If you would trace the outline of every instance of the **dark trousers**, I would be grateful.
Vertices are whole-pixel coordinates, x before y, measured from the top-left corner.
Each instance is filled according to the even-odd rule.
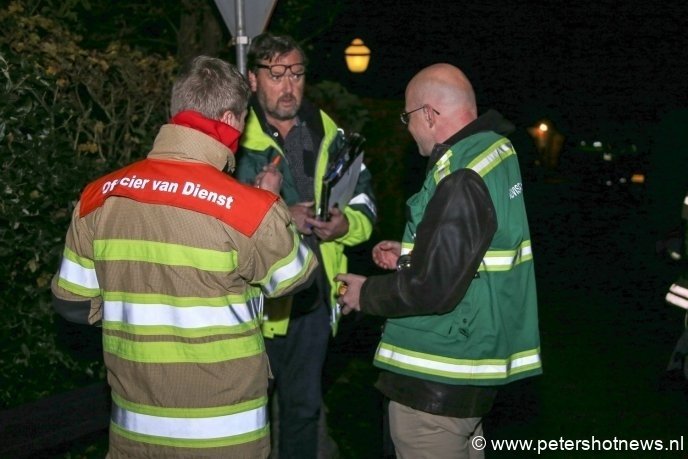
[[[274,383],[270,389],[278,391],[279,434],[278,447],[278,459],[289,459],[293,458],[308,459],[317,457],[318,443],[318,424],[322,402],[322,371],[327,351],[330,332],[329,311],[323,306],[307,314],[290,319],[287,335],[265,340],[266,348],[274,378]]]

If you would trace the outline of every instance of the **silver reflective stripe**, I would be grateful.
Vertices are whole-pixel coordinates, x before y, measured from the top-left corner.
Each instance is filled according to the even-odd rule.
[[[281,283],[297,277],[301,273],[310,253],[310,251],[303,241],[299,241],[299,245],[296,257],[291,262],[275,271],[265,286],[266,293],[270,294],[270,293],[275,292]]]
[[[479,271],[506,271],[521,263],[532,259],[532,248],[529,241],[524,241],[518,249],[507,251],[488,251],[483,259],[479,268]]]
[[[179,307],[163,304],[138,303],[119,301],[104,301],[104,321],[122,322],[134,325],[148,326],[161,325],[174,326],[184,328],[197,328],[215,326],[231,326],[249,322],[255,319],[254,308],[246,304],[233,304],[226,306],[202,306],[204,305]]]
[[[368,195],[363,193],[360,193],[352,198],[349,202],[349,205],[355,205],[360,204],[366,206],[369,210],[373,216],[376,216],[376,209],[375,205]]]
[[[479,156],[467,166],[472,169],[482,177],[483,177],[495,167],[504,159],[514,153],[510,143],[504,138],[499,145],[488,153]]]
[[[258,296],[250,299],[247,302],[248,306],[251,310],[252,316],[259,319],[259,321],[263,320],[264,300],[264,296],[261,291]]]
[[[69,282],[83,287],[89,289],[99,289],[99,284],[97,278],[95,268],[86,268],[77,263],[66,258],[63,258],[61,263],[60,272],[60,278],[61,278]]]
[[[264,428],[267,424],[267,414],[265,406],[234,414],[203,418],[194,417],[190,418],[163,417],[137,413],[127,410],[113,403],[112,422],[129,431],[140,434],[166,438],[183,439],[196,439],[203,440],[235,436],[250,433]]]
[[[511,360],[506,359],[499,361],[489,358],[490,363],[480,363],[480,360],[441,358],[442,360],[432,359],[430,354],[426,359],[418,353],[409,354],[403,353],[403,349],[395,348],[391,349],[381,345],[377,351],[378,357],[392,365],[413,369],[418,372],[429,374],[441,373],[449,377],[464,377],[472,375],[506,375],[522,367],[530,366],[541,362],[538,352]]]
[[[684,288],[677,284],[672,284],[669,291],[665,297],[666,301],[672,304],[683,308],[688,310],[688,289]]]

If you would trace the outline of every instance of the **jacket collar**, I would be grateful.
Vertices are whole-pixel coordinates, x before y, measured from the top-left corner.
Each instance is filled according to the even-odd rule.
[[[324,128],[320,112],[312,103],[304,98],[298,111],[297,116],[300,122],[305,122],[307,127],[311,130],[314,140],[317,144],[324,135]],[[250,104],[251,109],[255,112],[257,118],[260,124],[262,131],[272,136],[277,130],[269,124],[263,110],[254,94],[251,99]],[[283,140],[279,134],[275,138],[280,145],[283,145]]]
[[[234,169],[235,159],[231,149],[216,139],[193,128],[175,124],[167,124],[162,126],[155,139],[152,149],[147,158],[176,160],[183,161],[193,161],[211,165],[217,169],[222,171],[227,165],[230,171]]]
[[[434,146],[428,161],[426,173],[432,169],[437,162],[451,146],[477,133],[491,131],[504,136],[507,135],[515,130],[515,126],[495,110],[491,109],[458,131],[445,141]]]

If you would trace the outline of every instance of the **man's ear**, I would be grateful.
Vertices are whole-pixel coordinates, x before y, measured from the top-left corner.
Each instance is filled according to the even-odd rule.
[[[234,114],[230,111],[225,111],[227,112],[224,112],[220,119],[220,121],[226,124],[231,125],[233,126],[235,122],[235,118]]]
[[[435,123],[434,112],[432,108],[426,105],[423,109],[423,115],[425,119],[425,120],[429,127],[433,127]]]
[[[256,93],[257,87],[257,82],[255,73],[251,71],[248,71],[248,79],[251,91]]]

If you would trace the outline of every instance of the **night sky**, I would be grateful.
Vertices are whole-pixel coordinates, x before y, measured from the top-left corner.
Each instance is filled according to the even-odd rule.
[[[334,27],[318,41],[311,53],[318,77],[342,81],[354,92],[366,97],[398,98],[402,100],[406,83],[421,67],[438,62],[449,62],[461,68],[473,83],[481,109],[496,108],[518,122],[526,122],[534,117],[547,116],[556,120],[566,129],[586,130],[601,123],[644,123],[657,119],[666,111],[685,105],[688,83],[688,33],[685,28],[688,3],[681,1],[651,2],[622,2],[581,0],[576,2],[511,2],[382,0],[378,1],[347,0],[344,13],[337,17]],[[353,37],[361,37],[372,50],[371,66],[363,75],[347,74],[343,60],[343,51]]]

